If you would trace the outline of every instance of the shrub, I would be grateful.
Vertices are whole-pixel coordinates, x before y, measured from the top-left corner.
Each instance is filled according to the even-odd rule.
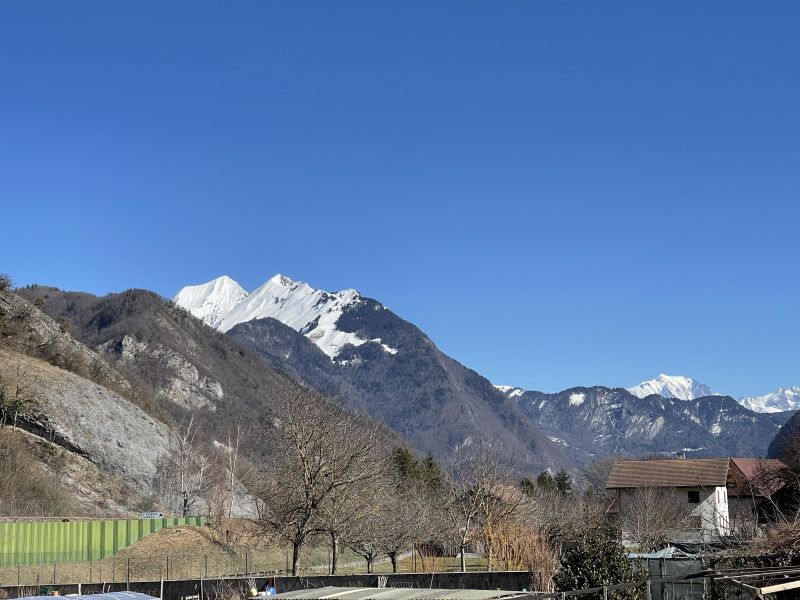
[[[563,591],[573,590],[632,582],[646,578],[645,574],[634,569],[623,546],[616,536],[614,531],[603,527],[599,527],[582,531],[576,541],[565,550],[562,556],[560,567],[555,577],[555,583],[558,590]],[[635,588],[622,590],[610,590],[608,595],[611,600],[642,600],[645,596],[644,586]],[[599,599],[603,597],[602,592],[588,597]]]

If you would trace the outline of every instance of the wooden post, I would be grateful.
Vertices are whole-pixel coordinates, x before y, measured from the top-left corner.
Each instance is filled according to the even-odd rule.
[[[608,600],[608,587],[605,585],[603,585],[603,596],[604,600]]]
[[[127,554],[127,549],[126,551],[126,591],[130,591],[130,558]]]
[[[54,560],[53,565],[53,579],[52,583],[55,584],[56,582],[56,570],[57,564]]]
[[[649,577],[646,582],[646,599],[648,600],[652,600],[652,596],[651,581]]]

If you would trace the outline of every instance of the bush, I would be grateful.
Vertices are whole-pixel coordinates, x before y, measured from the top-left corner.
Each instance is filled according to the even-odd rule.
[[[6,274],[0,273],[0,292],[4,292],[9,291],[13,288],[13,284],[12,280],[10,276]]]
[[[559,569],[555,577],[555,585],[559,591],[573,590],[632,582],[647,578],[644,573],[634,569],[623,546],[613,531],[607,528],[594,528],[581,532],[577,540],[564,551]],[[610,590],[608,596],[614,600],[642,600],[646,595],[644,586],[622,590]],[[602,592],[581,598],[603,598]]]

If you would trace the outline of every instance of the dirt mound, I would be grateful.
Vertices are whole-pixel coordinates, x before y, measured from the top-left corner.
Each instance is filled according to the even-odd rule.
[[[210,539],[208,531],[204,527],[190,526],[175,526],[163,529],[148,535],[131,545],[128,549],[128,554],[132,557],[141,557],[157,555],[164,553],[176,553],[184,551],[194,554],[213,554],[222,550],[221,546]]]

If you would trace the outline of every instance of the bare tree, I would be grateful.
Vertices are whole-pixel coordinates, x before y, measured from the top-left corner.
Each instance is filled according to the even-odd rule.
[[[622,525],[623,532],[643,551],[655,551],[665,546],[671,534],[683,530],[688,516],[688,511],[682,496],[675,488],[657,487],[646,487],[637,489],[627,496],[624,507],[621,507]]]
[[[365,559],[368,573],[372,573],[373,565],[376,558],[384,553],[390,559],[393,572],[397,572],[399,556],[404,549],[409,549],[415,540],[424,535],[430,540],[437,537],[434,528],[434,522],[430,517],[430,497],[418,482],[405,480],[396,475],[390,478],[383,478],[370,488],[370,511],[365,517],[355,521],[347,533],[347,544],[353,552]]]
[[[246,538],[250,538],[252,529],[241,519],[235,519],[234,514],[238,515],[243,506],[242,500],[247,497],[245,491],[252,465],[241,454],[240,450],[244,439],[244,430],[238,422],[234,427],[228,429],[226,433],[226,443],[215,442],[216,454],[215,459],[214,476],[210,485],[209,505],[210,527],[214,541],[228,547],[238,546]]]
[[[241,465],[239,458],[240,447],[243,439],[243,434],[241,425],[237,423],[234,432],[229,429],[227,433],[227,441],[226,479],[228,495],[228,512],[227,517],[232,519],[237,491],[241,485],[241,481],[247,477],[247,473],[240,473]]]
[[[594,460],[585,467],[581,474],[589,490],[594,494],[601,496],[607,496],[606,485],[615,459],[612,457],[598,458]]]
[[[465,553],[470,544],[482,533],[490,542],[488,550],[491,556],[491,530],[502,520],[514,514],[523,499],[516,485],[519,479],[513,467],[508,465],[508,457],[502,455],[503,448],[501,438],[497,437],[490,441],[481,440],[459,447],[452,457],[445,478],[442,514],[451,538],[459,549],[462,571],[466,571]]]
[[[264,436],[272,441],[270,464],[254,484],[259,521],[264,529],[292,546],[292,573],[297,574],[300,551],[312,535],[326,534],[330,538],[334,559],[338,555],[345,511],[352,506],[354,491],[379,474],[382,467],[379,458],[383,449],[382,439],[374,425],[362,417],[353,416],[320,395],[304,390],[291,397],[284,397],[268,415]]]
[[[18,361],[12,369],[10,375],[4,376],[0,375],[0,426],[7,426],[10,420],[12,427],[16,428],[20,416],[24,416],[37,407],[40,398],[38,388],[39,383],[38,378],[31,374],[22,362]]]
[[[171,452],[164,457],[159,465],[157,485],[173,507],[185,517],[189,515],[209,492],[208,488],[212,473],[212,460],[196,437],[197,429],[193,416],[186,427],[173,433]]]

